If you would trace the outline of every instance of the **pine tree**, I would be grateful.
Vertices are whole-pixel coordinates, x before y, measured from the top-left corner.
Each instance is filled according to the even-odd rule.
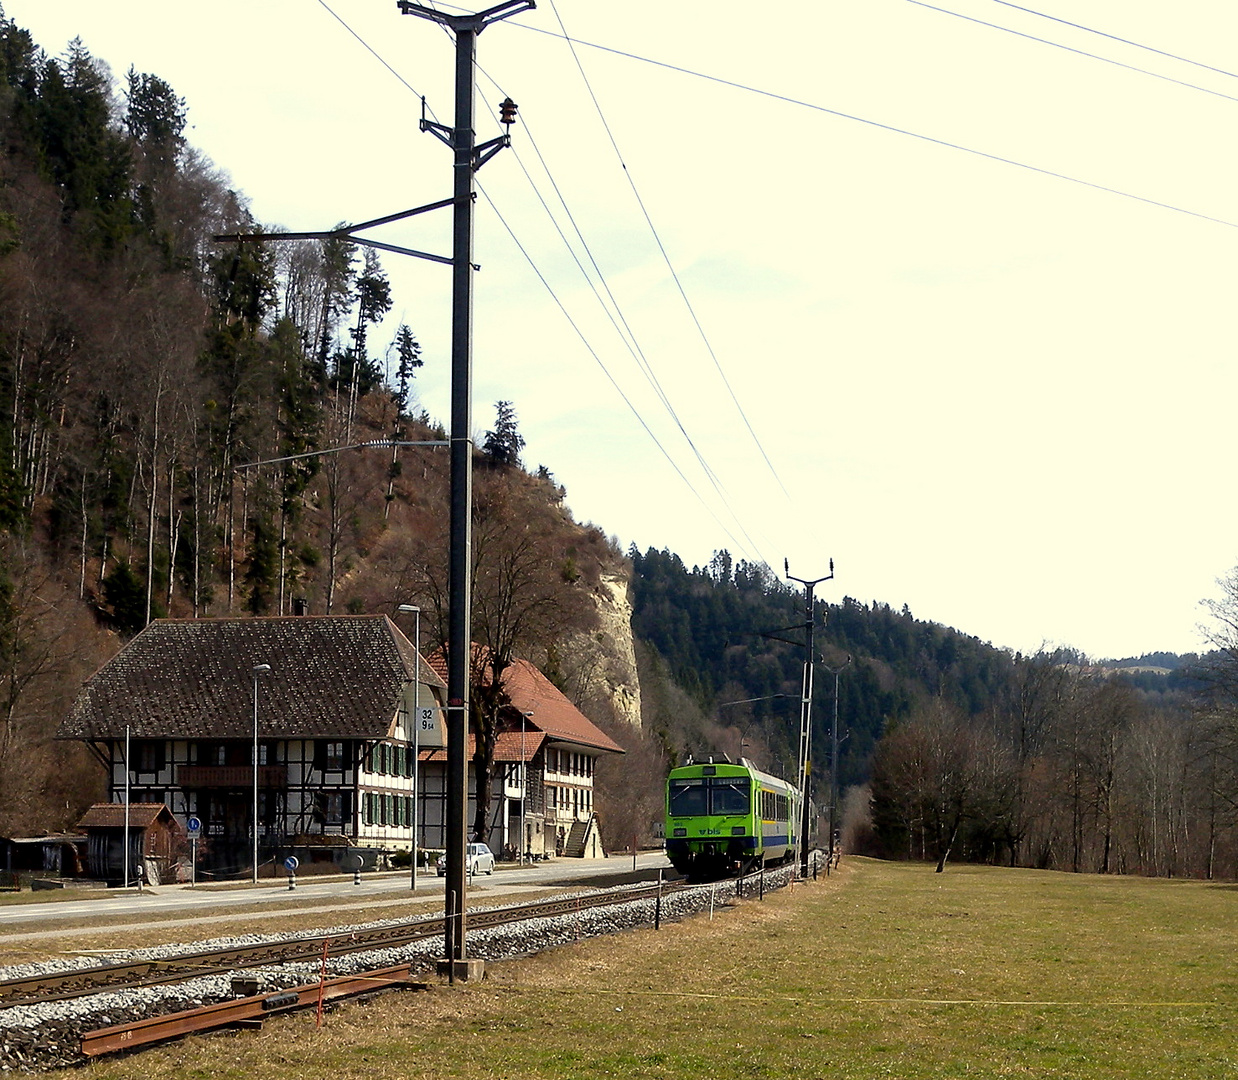
[[[496,403],[496,421],[495,428],[487,433],[483,446],[483,452],[497,465],[520,467],[520,454],[526,444],[524,438],[519,434],[515,410],[511,401],[501,400]]]
[[[393,396],[401,416],[406,412],[409,399],[411,383],[416,374],[416,370],[422,366],[421,347],[407,324],[400,324],[394,344],[398,356],[397,377],[397,386]]]

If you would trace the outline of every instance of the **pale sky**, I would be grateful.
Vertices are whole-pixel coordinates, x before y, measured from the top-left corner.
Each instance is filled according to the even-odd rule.
[[[1221,0],[1045,0],[1034,12],[991,0],[742,3],[541,1],[537,9],[490,27],[479,37],[479,140],[501,132],[490,113],[506,94],[521,105],[513,144],[478,173],[474,429],[484,432],[499,398],[515,403],[530,469],[544,463],[566,487],[572,511],[628,544],[671,548],[692,566],[721,548],[809,579],[837,570],[817,596],[884,602],[1014,650],[1068,644],[1098,658],[1200,648],[1201,601],[1238,561],[1230,415],[1238,400],[1232,322],[1237,237],[1238,8]],[[450,195],[450,151],[417,127],[422,93],[439,120],[450,122],[454,44],[441,29],[382,0],[217,0],[203,6],[152,0],[3,0],[4,11],[53,56],[75,35],[121,79],[130,65],[163,78],[188,102],[189,140],[231,176],[262,224],[306,231],[382,216]],[[449,271],[440,265],[385,255],[396,307],[370,348],[382,350],[402,317],[425,346],[420,402],[435,418],[448,418]],[[544,200],[586,267],[579,227],[636,347],[620,338],[539,200]],[[374,238],[448,255],[447,212],[376,231]],[[642,357],[713,479],[640,372]],[[655,63],[562,41],[559,19],[571,37]],[[643,428],[652,429],[686,483]]]

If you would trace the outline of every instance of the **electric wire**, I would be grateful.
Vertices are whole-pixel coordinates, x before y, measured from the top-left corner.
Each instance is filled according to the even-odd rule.
[[[666,458],[676,472],[731,541],[738,549],[745,550],[744,546],[725,525],[692,482],[687,477],[666,448],[654,434],[649,426],[601,359],[597,352],[589,342],[578,325],[568,312],[566,308],[536,264],[527,250],[517,237],[514,230],[506,220],[480,182],[476,181],[479,191],[530,266],[574,330],[581,339],[587,350],[594,358],[619,393],[621,397],[636,417],[638,421],[650,436],[659,450]],[[647,362],[638,361],[645,371],[657,393],[694,453],[702,469],[715,488],[727,509],[741,531],[748,540],[752,551],[759,552],[759,546],[748,535],[739,518],[720,489],[720,483],[715,472],[702,455],[680,420],[671,403],[652,371]],[[318,0],[319,4],[326,10],[355,38],[390,72],[396,77],[405,88],[424,101],[421,95],[371,46],[340,16],[323,0]],[[542,202],[553,222],[554,218],[532,179],[525,169],[525,174],[538,197]],[[588,275],[584,270],[567,240],[560,229],[560,236],[588,281]],[[447,27],[441,23],[436,23],[449,39],[451,34]],[[546,172],[558,194],[558,187],[547,167]],[[427,110],[432,118],[436,119],[433,110],[427,106]],[[598,267],[590,251],[589,256],[595,267]],[[611,296],[617,310],[619,305]],[[582,244],[584,242],[583,234],[581,235]],[[563,200],[565,209],[567,209],[565,200]],[[623,319],[624,325],[627,325],[626,319]],[[482,70],[475,62],[477,69]],[[538,158],[542,158],[539,151]],[[610,293],[609,286],[607,286],[608,293]],[[622,340],[623,334],[619,333]],[[598,272],[601,277],[600,268]],[[643,359],[643,352],[640,357]],[[568,212],[571,219],[570,211]]]
[[[1211,95],[1238,102],[1238,97],[1140,67],[1021,31],[919,0],[906,0],[907,3],[1018,37],[1154,78]]]
[[[790,496],[742,406],[701,323],[632,176],[571,39],[567,32],[554,0],[550,0],[550,5],[601,122],[635,198],[695,326],[728,392],[735,407],[771,473],[789,501]]]
[[[707,475],[716,476],[697,448],[682,422],[669,397],[649,363],[645,354],[577,222],[526,121],[524,131],[602,287],[606,292],[609,303],[602,298],[595,283],[578,256],[520,155],[513,146],[513,153],[532,190],[611,323],[649,383],[655,394],[694,452]],[[504,90],[490,79],[500,93]]]
[[[515,155],[523,173],[577,266],[615,330],[696,458],[699,465],[728,512],[751,546],[745,553],[759,554],[761,545],[754,541],[733,507],[729,496],[716,471],[708,461],[687,429],[648,360],[641,346],[578,224],[526,121],[525,132],[594,270],[614,309],[613,313],[598,291],[597,287],[577,255],[519,154]],[[504,89],[486,73],[486,77],[501,94]],[[510,233],[515,231],[504,222]]]
[[[1230,77],[1238,78],[1238,74],[1225,69],[1204,63],[1164,50],[1079,24],[1068,20],[1013,3],[1008,0],[993,0],[994,3],[1064,25],[1120,43],[1144,50],[1161,56]]]
[[[736,526],[748,541],[748,548],[741,544],[729,530],[724,529],[734,544],[745,554],[754,554],[760,557],[760,545],[755,542],[749,534],[739,516],[731,505],[730,500],[716,472],[700,450],[695,441],[690,435],[640,347],[619,305],[603,275],[569,208],[541,153],[537,150],[537,154],[550,181],[561,201],[567,214],[599,277],[602,282],[623,326],[627,329],[627,337],[620,329],[611,313],[597,293],[596,288],[576,255],[574,250],[556,221],[539,189],[517,154],[517,159],[536,196],[543,206],[572,257],[593,291],[603,309],[607,314],[621,339],[631,352],[639,367],[645,375],[656,395],[681,433],[697,460],[703,472],[716,492]],[[478,189],[483,195],[519,249],[533,268],[539,278],[548,289],[556,303],[566,316],[566,309],[559,299],[549,287],[548,283],[524,247],[516,238],[514,230],[498,210],[493,201],[485,190],[480,181],[476,181]],[[701,494],[688,480],[676,464],[672,461],[673,465],[680,476],[684,478],[692,492],[701,502],[721,526],[721,522]],[[617,386],[614,376],[602,365],[598,354],[586,340],[586,345],[590,352],[598,362],[609,379]],[[500,92],[504,92],[497,82],[489,77],[481,66],[474,60],[475,69],[483,74]],[[451,34],[448,28],[443,23],[436,23],[442,31],[450,40]],[[574,330],[584,339],[583,334],[574,321],[569,319]],[[658,442],[659,450],[669,457],[669,452]],[[648,430],[648,426],[642,417],[637,414],[643,426]],[[629,399],[625,396],[625,402],[635,411],[634,407]],[[360,40],[359,35],[349,27],[349,31]],[[401,79],[401,81],[409,90],[414,89]],[[368,49],[376,56],[379,55],[372,49]],[[337,14],[336,18],[347,26]],[[325,7],[325,0],[318,0]],[[435,115],[430,109],[431,116]],[[384,62],[384,66],[391,68]]]
[[[519,26],[524,29],[552,37],[561,37],[573,47],[573,56],[579,68],[581,64],[575,53],[574,45],[581,45],[614,55],[659,67],[695,78],[699,78],[719,85],[723,85],[746,92],[756,94],[760,96],[805,108],[841,119],[859,123],[892,133],[912,138],[945,148],[954,150],[999,163],[1023,169],[1030,172],[1071,183],[1137,202],[1178,213],[1188,216],[1233,228],[1238,228],[1238,224],[1229,220],[1197,211],[1172,203],[1143,196],[1108,185],[1098,183],[1036,165],[975,148],[934,136],[928,135],[908,129],[848,113],[787,95],[753,86],[734,80],[732,80],[661,61],[656,60],[600,44],[570,37],[567,33],[557,34],[552,31],[529,25],[512,20],[511,25]],[[504,218],[486,192],[482,190],[483,196],[506,230],[533,270],[535,274],[547,289],[556,304],[580,338],[586,347],[620,394],[621,397],[633,412],[639,422],[674,469],[714,518],[726,534],[734,541],[736,539],[707,504],[701,495],[673,459],[667,450],[656,437],[644,419],[624,392],[591,345],[575,321],[569,314],[561,301],[524,247],[516,236],[514,231]],[[405,87],[415,94],[418,92],[401,76],[370,46],[337,15],[328,6],[324,0],[319,0],[320,4],[334,16],[355,37],[384,65]],[[638,193],[633,187],[633,190],[648,221],[648,215]],[[1185,59],[1154,49],[1148,50],[1176,59]],[[623,163],[622,156],[615,145],[616,154],[620,156],[620,161],[626,175],[628,175],[626,164]],[[672,274],[682,294],[682,286],[672,267]],[[1057,43],[1037,38],[1032,39],[1046,44],[1057,45]],[[913,3],[917,3],[921,6],[932,8],[930,4],[922,3],[918,0],[909,0]],[[985,25],[993,26],[997,29],[1006,29],[1006,28],[985,23],[980,20],[969,20],[979,22]],[[934,8],[947,14],[958,14],[944,9]],[[1006,3],[1005,6],[1019,9],[1019,5]],[[1137,45],[1137,43],[1127,42],[1123,39],[1114,37],[1114,40],[1122,41],[1129,44]],[[1058,47],[1065,48],[1069,51],[1080,52],[1082,51],[1067,48],[1069,47],[1059,45]],[[608,135],[610,135],[609,128],[603,115],[602,121],[607,128]],[[1182,83],[1180,84],[1197,89],[1205,89],[1198,87],[1192,87],[1192,84]],[[1042,13],[1020,8],[1033,14],[1039,15]],[[1223,74],[1231,74],[1220,69],[1211,68]],[[1117,64],[1121,67],[1131,67],[1131,65]],[[996,0],[995,1],[1003,4],[1004,0]],[[1132,68],[1138,72],[1144,69]],[[1106,60],[1102,56],[1095,59]],[[1180,81],[1171,79],[1167,81],[1176,82]],[[1221,94],[1217,96],[1227,97],[1230,96]],[[1082,53],[1086,56],[1092,56],[1092,54]],[[1088,31],[1095,33],[1101,33],[1100,31]],[[573,219],[573,228],[577,227]],[[663,247],[659,239],[659,248]],[[1066,23],[1075,27],[1077,24]],[[1102,35],[1101,36],[1113,37],[1113,35]],[[651,220],[649,221],[650,227],[653,228]],[[1085,26],[1078,28],[1088,30]],[[1029,35],[1021,35],[1017,36],[1031,37]],[[1196,65],[1203,67],[1208,67],[1208,65]],[[1065,23],[1065,20],[1054,20]],[[1054,18],[1051,16],[1042,16],[1048,18]],[[1150,48],[1145,46],[1137,46],[1143,48]],[[1147,74],[1156,74],[1149,72],[1143,72]],[[581,74],[585,75],[582,67]],[[1017,34],[1017,31],[1008,31]],[[599,116],[602,115],[599,107]],[[548,177],[550,174],[548,168],[547,170]],[[692,314],[695,322],[695,313]],[[722,372],[724,380],[726,375]],[[1188,60],[1187,63],[1195,63]],[[620,333],[621,339],[624,334]],[[612,146],[614,142],[612,135]],[[666,252],[663,250],[664,258]],[[684,298],[687,303],[686,294]],[[569,250],[572,250],[569,243]],[[569,210],[569,220],[571,218]],[[446,33],[446,27],[443,28]],[[592,97],[592,88],[590,92]],[[589,258],[592,259],[592,253]],[[1117,63],[1112,61],[1106,62]],[[966,16],[959,16],[965,18]]]
[[[630,410],[676,473],[680,477],[727,536],[738,548],[743,546],[710,506],[692,482],[685,474],[642,416],[575,321],[533,259],[483,187],[478,183],[478,190],[514,243],[567,321]]]
[[[353,37],[385,68],[403,85],[418,97],[422,97],[415,88],[411,86],[397,70],[390,64],[359,34],[337,13],[323,0],[317,0],[321,7],[326,11]]]
[[[958,143],[846,112],[777,92],[756,87],[740,82],[581,39],[573,39],[576,44],[735,89],[918,140],[1084,187],[1231,228],[1238,228],[1236,222],[1071,175]],[[513,21],[512,25],[547,36],[561,37],[553,31]]]
[[[754,542],[721,488],[717,474],[701,452],[681,421],[676,410],[649,365],[623,313],[574,218],[526,123],[525,131],[580,240],[614,308],[614,313],[599,293],[596,285],[578,256],[518,153],[515,156],[534,193],[607,317],[687,443],[735,524],[751,546],[746,548],[722,522],[701,493],[677,465],[664,445],[654,436],[649,426],[567,309],[480,181],[475,181],[479,191],[585,347],[676,472],[740,551],[760,557],[760,546]],[[487,78],[501,94],[504,90],[487,74]]]
[[[767,561],[760,554],[760,544],[751,538],[747,530],[730,502],[730,498],[716,470],[703,454],[697,445],[695,438],[691,436],[672,402],[664,387],[654,371],[646,356],[644,351],[636,337],[634,332],[625,316],[617,298],[612,290],[602,269],[594,257],[593,252],[577,222],[576,217],[568,206],[566,199],[563,195],[562,190],[546,161],[530,130],[526,119],[525,124],[525,129],[526,133],[529,138],[530,145],[534,146],[534,151],[542,166],[542,170],[546,172],[546,176],[555,192],[572,227],[587,256],[605,291],[613,308],[608,306],[599,293],[595,284],[579,259],[576,252],[564,233],[560,224],[551,210],[541,192],[539,187],[521,158],[519,152],[515,152],[516,159],[520,166],[521,170],[529,184],[537,199],[541,204],[543,210],[551,220],[552,227],[555,229],[563,243],[567,249],[569,254],[589,286],[603,311],[619,336],[620,340],[633,358],[640,372],[644,374],[647,382],[657,398],[661,403],[680,433],[695,457],[699,466],[718,496],[722,501],[723,506],[734,521],[735,525],[748,540],[749,547],[746,549],[736,541],[733,534],[729,534],[733,542],[737,542],[741,554],[749,554],[754,555],[763,561]],[[482,182],[477,181],[478,190],[484,193],[487,201],[503,222],[504,227],[515,239],[515,230],[506,222],[501,217],[492,199],[490,199],[489,194],[485,194]],[[481,74],[493,85],[498,93],[505,94],[505,90],[495,79],[490,77],[483,67],[474,59],[474,67]],[[527,252],[527,250],[521,248],[522,252],[534,267],[535,271],[538,272],[543,284],[547,284],[544,276],[540,274],[540,271],[536,271],[536,266]],[[719,374],[722,374],[723,382],[734,399],[734,393],[721,369],[721,365],[719,365]],[[702,496],[694,486],[691,490],[704,505],[704,500]],[[764,454],[764,448],[760,446],[760,442],[756,440],[755,432],[753,432],[753,437],[760,451]],[[685,294],[685,301],[694,319],[696,314],[692,310],[691,303],[687,303],[687,298]],[[748,417],[743,415],[743,410],[739,409],[741,417],[742,415],[746,425],[748,421]],[[662,249],[662,254],[667,261],[667,265],[670,265],[670,261],[667,257],[664,249]],[[703,328],[697,322],[697,328],[704,338]],[[708,338],[706,338],[706,345],[713,356],[712,346],[709,346]],[[566,310],[556,296],[555,298],[557,305]],[[606,373],[608,378],[614,380],[613,376],[608,369]],[[777,482],[781,484],[781,480],[775,471],[774,475]],[[591,347],[594,358],[600,360],[597,353],[593,352]],[[494,115],[494,110],[490,109],[492,119]],[[671,265],[672,276],[676,274]],[[579,328],[573,325],[579,335]],[[442,27],[444,32],[447,32],[447,27]],[[654,231],[655,239],[657,239],[657,234],[655,229]],[[681,296],[683,294],[682,285],[680,287]],[[717,358],[714,358],[714,362],[717,366]],[[771,471],[773,471],[773,464],[770,464]],[[651,230],[653,222],[649,222]],[[517,243],[517,248],[520,248],[521,244]],[[770,459],[766,456],[766,463]],[[789,500],[791,495],[786,495]],[[650,218],[646,215],[646,221]],[[659,245],[661,249],[661,243],[659,239]],[[592,95],[592,88],[589,89]],[[718,520],[715,514],[714,519]],[[749,429],[751,432],[751,427],[749,424]],[[585,83],[588,84],[587,78]],[[675,283],[678,284],[677,278]],[[784,493],[786,489],[784,486]]]

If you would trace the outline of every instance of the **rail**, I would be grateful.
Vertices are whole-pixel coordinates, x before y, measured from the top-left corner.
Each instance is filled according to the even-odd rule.
[[[168,984],[241,969],[322,959],[325,947],[327,959],[361,952],[398,947],[443,934],[444,917],[433,916],[342,934],[315,934],[276,942],[189,953],[170,958],[89,967],[70,971],[0,981],[0,1008],[70,999],[107,991]],[[579,894],[468,913],[469,927],[479,929],[649,898],[657,894],[657,884],[611,892]],[[664,895],[686,886],[673,882],[662,885]]]

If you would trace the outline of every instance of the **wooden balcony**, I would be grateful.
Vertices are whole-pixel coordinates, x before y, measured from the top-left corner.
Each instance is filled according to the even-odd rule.
[[[254,784],[253,766],[222,766],[180,765],[177,769],[177,785],[183,789],[252,789]],[[258,787],[268,789],[286,789],[288,785],[288,770],[286,765],[266,765],[258,768]]]

